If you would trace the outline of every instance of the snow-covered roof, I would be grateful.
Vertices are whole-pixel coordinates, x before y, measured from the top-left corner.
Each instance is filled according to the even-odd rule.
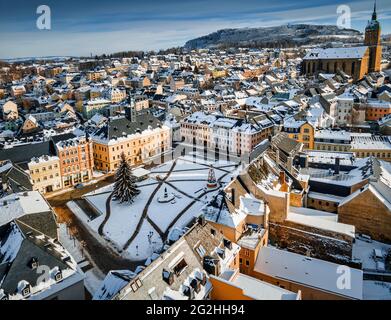
[[[287,280],[291,282],[333,293],[338,295],[355,299],[362,299],[363,273],[361,270],[350,268],[329,262],[281,250],[271,247],[262,247],[258,255],[254,268],[256,272],[271,276],[277,279]],[[342,287],[338,286],[340,278],[346,268],[350,270],[350,287]]]
[[[388,136],[384,137],[378,136],[371,137],[365,136],[353,136],[351,146],[352,146],[352,150],[358,150],[362,149],[371,150],[391,150],[391,146],[390,137]]]
[[[0,225],[2,225],[20,217],[27,214],[31,214],[51,211],[51,210],[48,204],[41,194],[37,191],[31,191],[27,192],[12,194],[2,198],[0,202]]]
[[[350,237],[355,238],[355,226],[351,225],[340,223],[336,221],[336,215],[332,216],[322,211],[315,210],[306,208],[302,208],[290,207],[287,217],[287,221],[289,221],[315,228],[334,232],[346,235]]]
[[[314,192],[309,192],[308,195],[309,198],[321,200],[339,204],[342,200],[344,198],[339,196],[328,194],[326,194]]]
[[[239,273],[229,282],[237,287],[241,288],[245,295],[257,300],[297,300],[297,294],[287,290],[279,287],[246,275]]]
[[[326,129],[322,130],[320,130],[315,132],[315,139],[330,139],[344,141],[349,141],[350,143],[351,138],[350,133],[346,131],[342,130],[343,131],[338,131]]]
[[[150,171],[143,168],[137,168],[133,170],[132,173],[136,178],[140,178],[148,175],[151,173]]]
[[[247,214],[254,215],[264,215],[264,211],[265,207],[264,206],[264,202],[261,200],[256,199],[249,195],[244,196],[246,197],[241,196],[240,199],[240,210]]]
[[[336,48],[331,48],[321,49],[317,48],[310,51],[303,59],[303,60],[326,59],[361,59],[365,54],[368,48],[368,47],[364,46],[359,47]]]
[[[236,211],[232,213],[229,210],[227,206],[225,197],[223,193],[219,193],[212,201],[212,202],[205,206],[203,210],[205,215],[205,219],[212,222],[228,226],[229,227],[234,228],[238,225],[245,219],[246,215],[242,210]]]
[[[94,293],[93,300],[108,300],[112,299],[115,295],[127,285],[128,285],[131,280],[137,276],[134,272],[127,270],[118,270],[114,271],[110,271],[106,276],[104,280],[97,291]]]

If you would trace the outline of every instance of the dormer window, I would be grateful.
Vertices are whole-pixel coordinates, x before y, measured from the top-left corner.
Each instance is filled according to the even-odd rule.
[[[30,260],[29,265],[31,269],[36,269],[38,266],[39,265],[38,260],[36,257],[34,257]]]
[[[29,285],[28,288],[27,286],[24,290],[23,288],[22,294],[24,297],[28,296],[31,292]]]
[[[218,249],[216,250],[218,255],[219,255],[220,258],[224,260],[226,256],[225,253],[225,249],[220,248],[216,248]]]
[[[26,297],[30,295],[31,293],[31,287],[29,283],[27,281],[23,280],[18,283],[18,292],[24,297]]]
[[[63,279],[61,270],[59,270],[55,275],[55,281],[57,282],[62,280]]]

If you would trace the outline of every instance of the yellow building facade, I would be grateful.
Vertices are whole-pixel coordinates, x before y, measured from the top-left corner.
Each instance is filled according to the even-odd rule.
[[[288,133],[288,137],[297,141],[298,142],[303,143],[305,149],[314,149],[314,140],[315,130],[313,126],[309,123],[307,122],[302,125],[294,132],[286,132]]]

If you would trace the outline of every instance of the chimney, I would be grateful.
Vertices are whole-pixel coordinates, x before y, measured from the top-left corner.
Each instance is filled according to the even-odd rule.
[[[198,218],[198,222],[200,226],[205,226],[206,222],[204,215],[200,215]]]
[[[338,156],[335,160],[335,169],[334,167],[335,174],[339,174],[340,172],[340,159]]]
[[[220,274],[220,263],[219,259],[208,256],[205,256],[203,259],[203,267],[207,273],[217,276]]]
[[[195,294],[194,289],[190,286],[186,286],[184,292],[184,296],[185,294],[188,298],[189,296],[189,300],[194,300],[195,298]]]
[[[165,270],[164,268],[162,272],[162,277],[165,282],[169,285],[171,286],[174,282],[174,276],[173,272]]]
[[[308,155],[303,153],[299,155],[299,164],[301,168],[308,168],[309,159]]]
[[[280,171],[279,176],[279,183],[282,185],[286,184],[285,183],[286,178],[285,175],[285,171],[281,170],[283,171]]]
[[[279,149],[277,148],[275,152],[276,160],[276,162],[275,160],[277,167],[279,164],[280,159],[279,156]]]
[[[232,250],[232,243],[231,241],[227,239],[223,239],[224,247],[230,250]]]

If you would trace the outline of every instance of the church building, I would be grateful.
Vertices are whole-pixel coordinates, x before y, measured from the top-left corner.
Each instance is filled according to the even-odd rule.
[[[381,44],[381,29],[379,21],[377,20],[376,3],[375,4],[372,18],[369,22],[365,30],[365,35],[364,46],[354,47],[330,48],[323,49],[319,48],[313,49],[303,58],[302,73],[308,76],[315,75],[322,72],[325,73],[335,73],[340,71],[352,77],[355,82],[361,79],[367,74],[373,72],[379,72],[381,68],[382,49]]]

